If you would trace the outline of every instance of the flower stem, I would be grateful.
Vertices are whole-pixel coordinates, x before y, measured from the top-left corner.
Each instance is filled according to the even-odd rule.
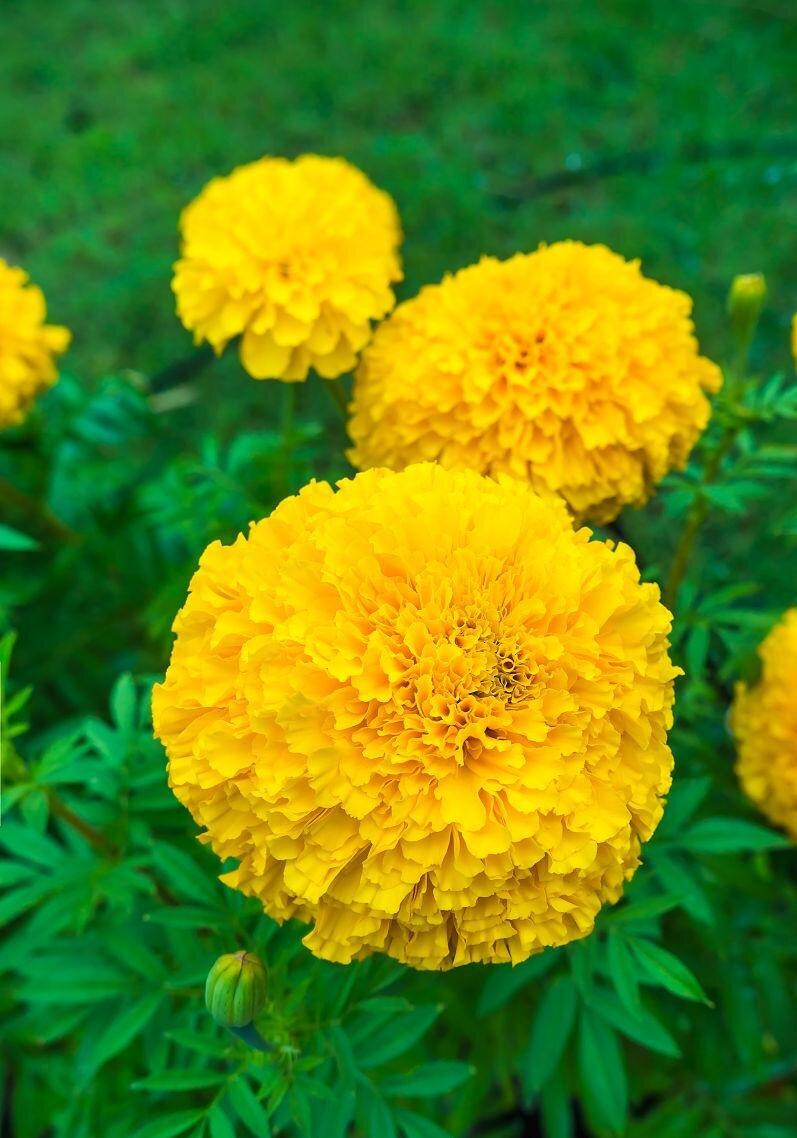
[[[291,492],[293,482],[292,471],[293,454],[295,442],[295,415],[297,399],[297,383],[283,383],[282,388],[282,398],[280,424],[280,430],[282,442],[281,449],[281,461],[278,481],[280,498],[284,497]]]
[[[333,401],[343,416],[344,420],[348,420],[348,407],[349,401],[340,378],[329,380],[322,380],[323,385],[328,391]]]
[[[708,453],[698,491],[688,511],[686,521],[677,544],[668,576],[663,591],[663,601],[672,611],[675,607],[679,590],[689,565],[698,535],[710,512],[710,507],[703,490],[715,483],[724,459],[733,446],[743,423],[738,418],[731,421],[726,427],[715,447]],[[747,359],[753,335],[738,344],[734,361],[727,371],[723,402],[726,408],[733,413],[744,393]]]
[[[115,848],[103,834],[93,826],[78,815],[60,799],[54,791],[49,791],[48,796],[50,810],[53,815],[66,823],[83,836],[96,850],[108,854],[115,854]]]
[[[81,537],[52,514],[47,507],[28,494],[18,489],[10,482],[0,476],[0,505],[8,506],[16,514],[23,515],[44,535],[55,541],[71,544],[79,542]]]
[[[243,1027],[230,1027],[228,1030],[252,1048],[264,1052],[273,1051],[274,1047],[263,1038],[253,1024],[249,1024]]]

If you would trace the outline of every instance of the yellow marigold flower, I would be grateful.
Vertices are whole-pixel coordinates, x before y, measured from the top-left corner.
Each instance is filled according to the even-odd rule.
[[[341,159],[307,155],[292,161],[271,156],[237,168],[228,176],[213,179],[181,215],[182,255],[176,265],[173,283],[179,317],[198,343],[206,339],[219,354],[232,338],[241,335],[240,359],[247,372],[256,379],[304,380],[311,366],[322,376],[331,379],[351,369],[371,334],[370,321],[383,317],[396,302],[390,285],[402,277],[398,251],[401,235],[397,211],[391,198],[372,184],[360,171]]]
[[[32,401],[41,390],[53,384],[57,380],[56,356],[66,350],[71,335],[66,328],[45,324],[46,312],[45,298],[41,290],[28,282],[28,275],[21,269],[9,265],[0,258],[0,429],[17,424],[22,421]]]
[[[216,541],[205,552],[175,627],[177,637],[165,682],[153,691],[154,726],[168,753],[170,784],[220,857],[239,861],[225,882],[259,899],[271,916],[315,922],[304,942],[319,956],[344,963],[379,950],[418,968],[441,969],[476,961],[514,961],[589,934],[602,902],[617,900],[660,816],[673,762],[667,743],[675,673],[667,654],[670,617],[654,584],[641,584],[631,549],[589,540],[589,530],[574,531],[561,501],[541,499],[526,483],[421,463],[399,474],[377,469],[340,482],[337,494],[327,483],[312,483],[226,548]]]
[[[751,688],[743,683],[738,684],[731,719],[733,731],[737,741],[738,757],[736,770],[746,794],[772,822],[783,827],[797,841],[797,699],[797,608],[790,609],[758,648],[763,670],[759,682]]]
[[[711,412],[704,392],[717,390],[722,379],[716,365],[698,355],[688,296],[643,277],[638,262],[627,262],[605,247],[566,241],[503,261],[487,257],[405,302],[378,328],[358,367],[349,432],[354,444],[348,456],[360,470],[379,465],[398,470],[417,460],[436,460],[449,468],[472,468],[487,474],[507,473],[530,481],[539,491],[562,494],[576,517],[610,521],[625,504],[642,504],[670,467],[683,465]]]

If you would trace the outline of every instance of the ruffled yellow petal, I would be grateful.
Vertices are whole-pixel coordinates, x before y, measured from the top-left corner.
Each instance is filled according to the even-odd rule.
[[[434,460],[450,468],[468,468],[489,474],[505,473],[530,482],[539,492],[563,495],[575,517],[609,522],[625,504],[642,504],[669,469],[683,466],[711,411],[705,393],[719,389],[721,376],[716,366],[698,354],[688,296],[643,277],[637,262],[627,262],[606,248],[567,241],[501,262],[487,257],[405,302],[377,329],[358,366],[349,432],[354,444],[348,456],[359,469],[383,466],[397,470],[417,461]]]
[[[474,961],[517,961],[589,933],[601,904],[617,900],[660,816],[673,762],[667,743],[675,672],[666,653],[670,620],[654,585],[641,583],[631,550],[591,541],[588,530],[575,531],[560,499],[542,499],[524,482],[418,464],[401,473],[370,471],[338,485],[311,484],[227,548],[215,543],[206,550],[175,628],[177,638],[166,678],[152,696],[156,730],[168,750],[170,783],[221,857],[238,860],[228,884],[258,898],[275,920],[297,917],[314,925],[305,942],[318,955],[343,963],[379,950],[418,968],[448,968]]]

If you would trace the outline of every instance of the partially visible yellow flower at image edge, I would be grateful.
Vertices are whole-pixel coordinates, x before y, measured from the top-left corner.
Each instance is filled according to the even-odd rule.
[[[797,841],[797,692],[797,608],[791,608],[758,648],[763,669],[760,678],[754,686],[738,683],[731,718],[731,726],[737,742],[737,774],[747,795],[772,822],[782,827]]]
[[[19,424],[38,393],[54,383],[58,376],[55,358],[66,350],[71,338],[68,330],[60,326],[46,324],[46,303],[41,289],[30,283],[26,272],[0,259],[0,429]]]
[[[270,156],[239,167],[227,176],[212,179],[181,216],[181,259],[176,263],[173,284],[180,319],[198,343],[207,340],[218,354],[239,335],[242,367],[254,378],[302,381],[313,367],[325,379],[350,371],[371,334],[371,321],[381,319],[396,303],[391,285],[402,277],[398,248],[402,237],[397,211],[389,195],[375,187],[362,172],[342,159],[308,155],[292,160]]]
[[[357,469],[385,466],[395,470],[423,459],[493,475],[503,472],[530,481],[539,492],[563,495],[576,519],[610,522],[625,505],[641,505],[669,469],[682,467],[711,414],[707,394],[721,387],[720,369],[699,353],[691,318],[692,300],[685,294],[644,277],[637,261],[630,262],[603,246],[564,241],[501,261],[488,256],[402,303],[376,331],[357,368],[349,431],[353,444],[348,457]]]
[[[378,950],[420,969],[444,969],[472,962],[520,962],[536,952],[588,935],[602,903],[617,901],[661,815],[673,765],[666,734],[672,722],[674,668],[668,656],[669,615],[654,584],[641,583],[632,550],[575,530],[561,501],[541,499],[526,483],[421,463],[400,473],[373,470],[337,484],[312,483],[226,547],[215,541],[204,553],[175,626],[176,639],[165,681],[153,690],[154,726],[167,751],[170,784],[220,858],[238,862],[222,880],[259,900],[271,917],[314,923],[304,942],[319,957],[345,963]]]
[[[792,318],[791,331],[791,349],[796,369],[797,367],[797,314],[796,312]]]

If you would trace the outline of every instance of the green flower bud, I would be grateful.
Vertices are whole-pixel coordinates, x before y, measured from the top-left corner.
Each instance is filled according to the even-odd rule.
[[[759,318],[767,293],[765,277],[760,273],[738,275],[733,279],[728,296],[727,306],[733,332],[738,343],[747,344],[751,339]]]
[[[266,1000],[266,972],[260,960],[251,953],[242,951],[220,956],[210,970],[206,981],[205,992],[206,1005],[216,1023],[229,1028],[238,1028],[250,1024],[263,1008]]]

